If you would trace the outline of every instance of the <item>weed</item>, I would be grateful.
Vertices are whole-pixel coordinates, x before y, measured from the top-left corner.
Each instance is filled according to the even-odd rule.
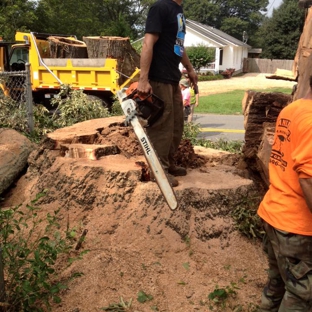
[[[242,152],[242,148],[244,143],[245,142],[237,140],[229,141],[222,139],[222,138],[216,141],[213,141],[201,138],[197,138],[200,133],[200,124],[196,124],[191,122],[185,124],[184,127],[183,135],[183,139],[187,139],[191,142],[193,146],[197,145],[198,146],[202,146],[206,148],[210,148],[222,150],[238,154]]]
[[[192,145],[196,145],[197,143],[197,138],[200,132],[200,126],[201,125],[190,122],[191,123],[185,123],[184,126],[183,135],[182,139],[188,139],[191,141]]]
[[[45,192],[37,194],[36,198],[26,205],[26,211],[19,206],[8,209],[0,209],[0,245],[2,250],[3,262],[3,273],[5,280],[4,298],[7,305],[6,311],[9,312],[21,311],[26,312],[42,312],[45,308],[49,310],[52,302],[59,303],[61,300],[58,295],[62,289],[66,288],[66,284],[58,282],[58,276],[55,266],[57,259],[62,255],[68,256],[69,252],[73,249],[73,240],[68,232],[62,233],[58,221],[59,210],[55,211],[52,215],[48,213],[44,218],[39,216],[40,209],[37,205],[37,201],[43,196],[45,196]]]
[[[187,270],[189,270],[190,266],[189,262],[185,263],[183,263],[183,267]]]
[[[153,300],[153,296],[149,294],[147,294],[143,291],[141,291],[143,290],[139,291],[137,299],[138,302],[142,303]]]
[[[132,304],[132,298],[128,301],[130,302],[124,301],[122,297],[120,297],[120,302],[118,303],[113,303],[108,305],[110,306],[99,308],[104,311],[117,312],[122,312],[126,311],[130,309]]]
[[[226,306],[226,301],[227,301],[229,297],[234,298],[236,297],[236,290],[239,289],[234,282],[224,288],[219,288],[219,286],[217,284],[216,286],[213,292],[212,292],[208,295],[208,299],[214,304],[223,308],[227,307]],[[213,307],[211,306],[210,306],[211,308]]]
[[[255,238],[262,239],[264,233],[260,217],[257,214],[257,209],[262,197],[259,197],[250,199],[244,199],[242,203],[236,207],[232,213],[232,217],[235,222],[235,225],[239,232],[245,235],[249,238]]]
[[[184,238],[184,241],[187,247],[190,247],[191,243],[191,240],[189,236],[187,234]]]
[[[184,286],[188,284],[187,283],[183,281],[176,282],[178,283],[176,284],[180,285]]]
[[[243,141],[236,140],[228,141],[224,139],[220,139],[216,141],[213,141],[205,139],[198,139],[196,143],[196,145],[202,146],[206,148],[210,148],[227,151],[231,153],[235,153],[238,154],[242,152],[242,148],[244,143]]]

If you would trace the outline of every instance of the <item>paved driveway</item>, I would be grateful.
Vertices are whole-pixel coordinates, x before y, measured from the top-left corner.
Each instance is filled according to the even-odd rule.
[[[226,115],[204,114],[194,114],[193,123],[200,124],[201,130],[199,137],[215,141],[222,139],[229,141],[237,140],[242,141],[244,140],[244,132],[245,134],[244,125],[244,115]]]

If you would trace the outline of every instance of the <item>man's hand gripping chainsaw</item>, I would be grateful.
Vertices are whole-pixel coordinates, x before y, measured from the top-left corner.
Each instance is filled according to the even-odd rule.
[[[171,210],[175,210],[178,205],[176,197],[171,185],[170,184],[154,149],[143,127],[148,127],[154,124],[162,114],[164,109],[164,102],[153,94],[151,94],[146,97],[139,96],[136,89],[137,83],[132,83],[128,89],[118,91],[117,95],[123,111],[126,117],[126,122],[131,124],[142,148],[146,159],[158,185]]]

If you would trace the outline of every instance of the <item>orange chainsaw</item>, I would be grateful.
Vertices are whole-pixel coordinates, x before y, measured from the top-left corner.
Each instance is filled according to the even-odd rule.
[[[136,112],[138,116],[144,119],[147,123],[144,127],[149,127],[153,125],[162,115],[164,110],[164,102],[154,94],[142,95],[138,93],[137,88],[138,82],[134,82],[127,88],[126,92],[126,99],[131,99],[135,101],[136,105]]]

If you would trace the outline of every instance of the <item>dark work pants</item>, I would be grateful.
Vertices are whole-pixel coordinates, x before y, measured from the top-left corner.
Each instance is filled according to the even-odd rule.
[[[265,236],[264,239],[264,249],[268,256],[269,267],[268,274],[268,280],[262,295],[260,308],[257,312],[263,312],[267,311],[274,312],[312,312],[312,236],[307,236],[295,234],[278,230],[264,221]]]
[[[184,120],[184,116],[181,91],[178,84],[174,85],[151,81],[150,82],[153,89],[153,93],[158,97],[164,101],[164,112],[161,118],[154,124],[146,129],[148,135],[164,169],[167,170],[169,166],[174,164],[174,155],[177,151],[183,134]]]

